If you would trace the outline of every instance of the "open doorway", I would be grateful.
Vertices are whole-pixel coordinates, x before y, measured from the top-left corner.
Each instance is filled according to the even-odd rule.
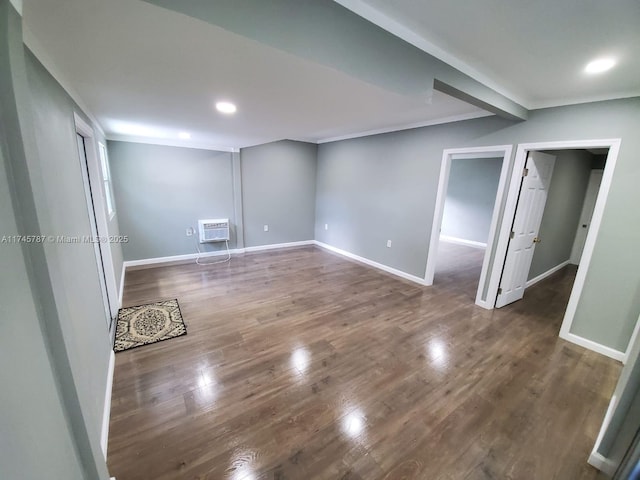
[[[451,149],[444,150],[443,155],[424,283],[432,285],[437,274],[439,282],[449,282],[461,293],[469,292],[471,298],[475,297],[475,303],[485,308],[493,308],[493,299],[487,300],[487,284],[489,267],[494,257],[494,247],[502,199],[507,185],[509,165],[512,151],[511,145],[486,147]]]
[[[453,156],[451,160],[449,177],[444,205],[436,267],[434,274],[434,285],[450,285],[456,292],[468,297],[473,301],[475,297],[488,240],[493,210],[495,205],[503,158],[490,156],[459,157]]]
[[[521,187],[496,304],[500,308],[522,298],[527,288],[560,271],[569,276],[575,277],[585,243],[604,169],[607,151],[579,149],[530,151],[521,181]]]
[[[619,140],[555,142],[518,146],[495,258],[502,260],[494,262],[490,284],[490,294],[497,300],[494,305],[498,308],[523,298],[526,288],[558,272],[572,276],[569,280],[573,283],[560,333],[561,337],[619,360],[623,360],[624,354],[572,334],[571,327],[590,261],[607,198],[619,147]]]

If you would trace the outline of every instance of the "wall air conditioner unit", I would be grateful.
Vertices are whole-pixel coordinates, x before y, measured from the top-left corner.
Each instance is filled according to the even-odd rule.
[[[227,241],[229,240],[229,219],[207,219],[203,220],[198,220],[199,232],[199,239],[200,243]]]

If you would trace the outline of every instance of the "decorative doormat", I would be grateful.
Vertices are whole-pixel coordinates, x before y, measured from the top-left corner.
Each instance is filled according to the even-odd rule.
[[[172,299],[133,307],[121,308],[118,313],[114,349],[117,352],[185,335],[187,331],[180,310],[177,299]]]

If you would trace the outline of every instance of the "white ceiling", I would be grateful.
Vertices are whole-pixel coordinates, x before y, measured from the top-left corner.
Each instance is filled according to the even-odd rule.
[[[337,0],[337,2],[472,76],[530,109],[534,108],[640,95],[640,0],[545,0],[523,1],[487,0]],[[599,75],[586,75],[583,70],[589,61],[602,56],[613,56],[619,63],[612,71]]]
[[[211,148],[237,148],[287,138],[314,142],[486,115],[484,111],[436,91],[428,104],[424,97],[402,95],[232,33],[214,25],[136,0],[24,0],[25,42],[73,96],[99,120],[109,138],[136,140]],[[607,98],[639,94],[640,56],[632,54],[640,45],[640,1],[618,0],[614,3],[590,0],[518,2],[495,0],[430,0],[427,7],[421,0],[337,0],[339,2],[497,90],[528,106],[579,102],[586,98]],[[593,56],[614,53],[620,64],[610,73],[587,78],[581,70]],[[214,102],[222,99],[234,101],[238,106],[237,114],[228,117],[214,111]],[[180,131],[191,132],[191,140],[177,138]]]
[[[449,119],[485,115],[485,111],[435,91],[429,105],[424,98],[403,96],[363,82],[338,71],[312,63],[195,19],[135,0],[25,0],[24,20],[28,29],[26,42],[38,56],[47,57],[68,81],[111,138],[139,140],[141,135],[159,143],[208,147],[242,147],[287,138],[314,142],[371,130],[393,129],[410,124],[426,124]],[[214,102],[223,99],[235,101],[239,111],[231,117],[215,112]],[[190,131],[192,140],[182,141],[177,138],[180,131]],[[126,135],[123,127],[136,127],[138,134]]]

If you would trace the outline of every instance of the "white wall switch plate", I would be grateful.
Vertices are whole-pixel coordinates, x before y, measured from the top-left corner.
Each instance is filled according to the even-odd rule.
[[[269,230],[269,226],[265,224],[263,228],[264,228],[264,232],[268,232]]]
[[[391,248],[392,242],[391,240],[388,240],[386,246],[389,248]]]
[[[325,224],[324,227],[325,230],[328,230],[329,229],[329,225],[327,224]]]

